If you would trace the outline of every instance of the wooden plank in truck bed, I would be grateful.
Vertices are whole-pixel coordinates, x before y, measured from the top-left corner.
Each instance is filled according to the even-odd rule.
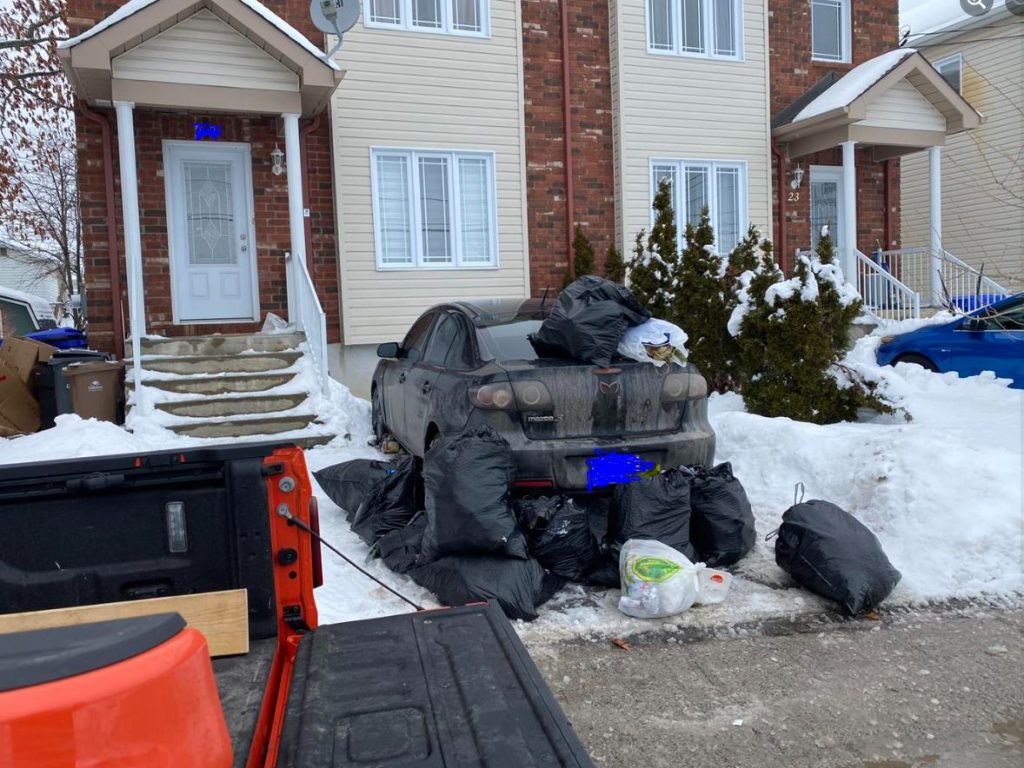
[[[249,637],[247,591],[243,589],[231,590],[89,605],[4,615],[0,616],[0,634],[49,628],[171,612],[180,613],[188,625],[199,630],[206,638],[211,657],[247,653],[249,648]]]

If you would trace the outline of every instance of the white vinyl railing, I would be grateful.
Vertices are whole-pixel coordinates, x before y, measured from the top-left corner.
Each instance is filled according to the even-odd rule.
[[[858,250],[855,254],[856,258],[856,272],[854,284],[864,303],[865,308],[877,317],[884,317],[888,320],[899,321],[920,317],[920,294],[903,283],[893,275],[884,263],[870,258]]]
[[[926,298],[924,306],[945,307],[948,302],[960,310],[969,311],[988,305],[1008,295],[1008,291],[992,279],[983,276],[981,272],[945,250],[935,254],[928,248],[905,248],[901,249],[877,252],[872,256],[902,283]]]
[[[290,301],[289,317],[306,335],[320,382],[322,392],[325,396],[329,396],[329,379],[327,355],[327,336],[326,317],[316,293],[313,282],[303,259],[295,259],[287,252],[286,258],[289,287],[288,293]]]

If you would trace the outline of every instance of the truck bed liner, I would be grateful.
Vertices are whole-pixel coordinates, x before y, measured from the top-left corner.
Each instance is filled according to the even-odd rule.
[[[376,768],[544,768],[560,766],[588,768],[593,765],[507,619],[495,605],[469,607],[409,614],[373,620],[321,626],[305,637],[298,650],[277,768],[343,768],[372,765]]]
[[[259,714],[277,645],[275,637],[267,639],[251,641],[249,653],[243,655],[215,658],[212,662],[223,711],[234,753],[233,766],[239,768],[245,766]]]

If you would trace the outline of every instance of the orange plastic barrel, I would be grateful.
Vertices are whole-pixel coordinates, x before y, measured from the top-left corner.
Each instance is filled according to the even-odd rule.
[[[178,616],[179,626],[165,639],[150,647],[120,660],[77,674],[14,688],[28,678],[23,671],[34,663],[44,670],[43,677],[60,676],[48,659],[61,657],[52,651],[49,657],[20,661],[0,643],[0,765],[4,768],[214,768],[226,768],[232,764],[232,753],[205,639],[197,630],[186,628]],[[56,630],[22,633],[21,652],[32,645],[32,634],[40,637],[41,654],[54,646],[42,642],[42,633]],[[11,683],[3,686],[5,670]],[[92,627],[118,623],[105,621]],[[65,667],[74,671],[74,662]]]

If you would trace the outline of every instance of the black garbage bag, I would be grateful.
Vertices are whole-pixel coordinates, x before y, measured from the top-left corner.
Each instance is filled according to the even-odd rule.
[[[691,508],[689,475],[681,469],[670,469],[654,477],[644,478],[615,486],[609,515],[608,546],[610,553],[617,559],[622,545],[630,539],[656,540],[676,549],[692,561],[696,560],[696,554],[690,540],[690,526]]]
[[[377,549],[385,565],[394,572],[403,574],[415,567],[420,555],[423,535],[426,524],[426,518],[420,513],[404,528],[390,531],[382,536],[377,543]]]
[[[838,602],[850,616],[875,609],[891,592],[902,576],[888,560],[876,536],[858,520],[835,504],[819,499],[796,504],[785,512],[775,545],[776,563],[805,588]]]
[[[526,525],[530,552],[546,569],[560,576],[576,581],[581,581],[583,576],[600,556],[599,546],[589,527],[587,510],[575,504],[571,498],[561,495],[525,501],[520,504],[520,520],[528,519]]]
[[[384,477],[371,490],[369,495],[349,522],[351,528],[366,544],[372,544],[387,532],[405,527],[412,519],[416,513],[416,492],[417,472],[414,458],[406,455],[393,465],[394,471]]]
[[[445,557],[409,571],[409,575],[420,585],[434,593],[443,605],[455,606],[495,599],[509,618],[530,621],[538,617],[537,608],[549,599],[565,582],[561,577],[546,572],[536,559],[519,559],[481,555]]]
[[[456,436],[439,438],[424,456],[424,472],[426,524],[422,550],[422,562],[430,562],[446,555],[501,554],[524,559],[528,557],[526,541],[517,524],[511,501],[513,462],[510,445],[489,426],[464,431]]]
[[[691,481],[690,499],[691,505],[690,534],[692,543],[700,559],[712,568],[735,563],[752,550],[756,539],[755,521],[750,503],[742,486],[732,473],[731,463],[722,463],[712,469],[696,468]]]
[[[590,274],[579,278],[562,291],[555,303],[549,317],[545,319],[537,333],[530,338],[540,356],[563,356],[605,367],[609,366],[624,333],[628,328],[641,324],[652,316],[642,307],[627,287]]]
[[[395,465],[387,461],[364,459],[358,459],[324,468],[312,474],[330,499],[345,512],[347,518],[350,522],[375,485],[395,470]]]
[[[610,588],[621,588],[621,579],[617,556],[606,550],[602,550],[596,560],[584,575],[584,580],[588,585]]]

